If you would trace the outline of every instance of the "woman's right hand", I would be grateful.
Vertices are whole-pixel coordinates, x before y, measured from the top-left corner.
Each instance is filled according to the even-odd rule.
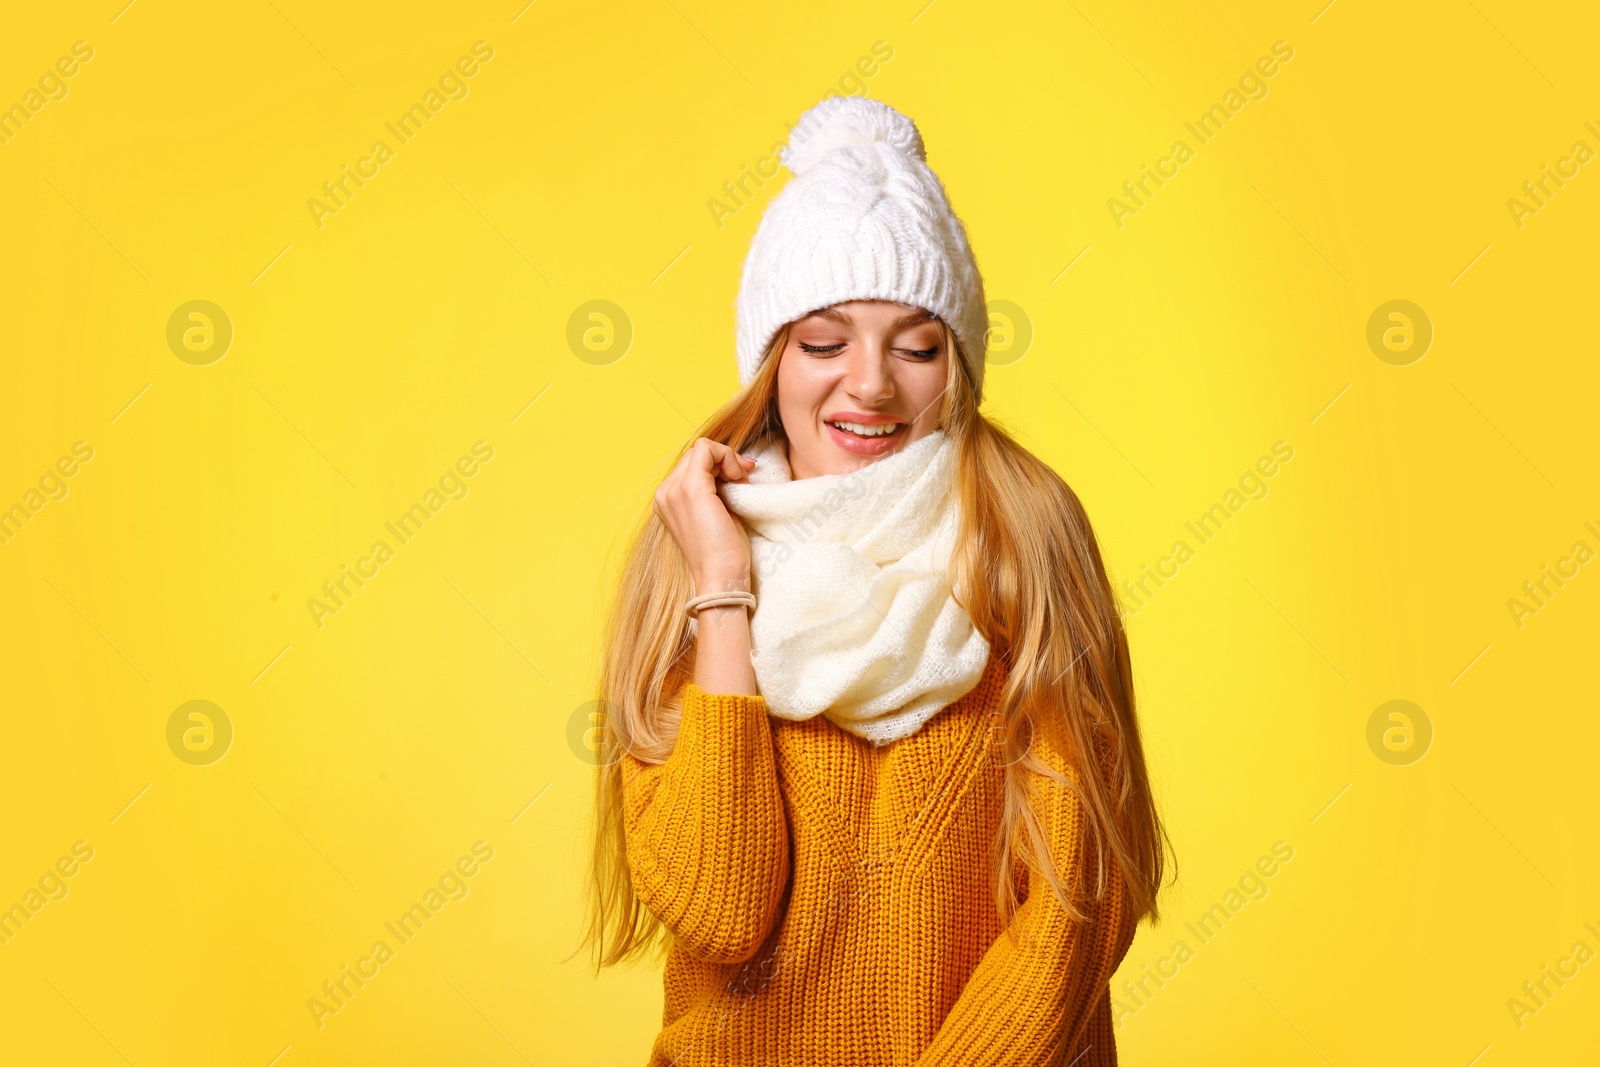
[[[751,565],[749,535],[742,522],[730,512],[716,489],[718,480],[743,481],[756,464],[726,445],[703,437],[697,439],[655,492],[653,507],[676,541],[687,562],[698,591],[706,592],[748,587]]]

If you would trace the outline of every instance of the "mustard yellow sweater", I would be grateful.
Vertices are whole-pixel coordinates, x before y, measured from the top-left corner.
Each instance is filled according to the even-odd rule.
[[[1003,937],[993,903],[990,847],[1001,816],[1003,770],[993,752],[1005,666],[992,656],[979,685],[911,735],[879,750],[819,717],[797,722],[772,717],[760,696],[709,693],[687,682],[675,751],[659,766],[624,755],[627,858],[637,894],[674,934],[665,966],[663,1024],[647,1067],[843,1067],[847,1065],[1061,1065],[1103,1067],[1117,1063],[1108,985],[1135,934],[1115,864],[1107,897],[1090,905],[1090,923],[1072,923],[1043,878],[1020,863],[1013,870],[1026,900],[1011,919],[1021,943]],[[1062,785],[1033,776],[1057,869],[1069,880],[1088,876],[1094,863],[1079,799]],[[1036,715],[1033,750],[1076,782],[1065,756],[1063,726]]]

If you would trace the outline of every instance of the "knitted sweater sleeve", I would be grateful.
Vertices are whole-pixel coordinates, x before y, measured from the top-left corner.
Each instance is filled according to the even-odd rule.
[[[1132,940],[1120,872],[1108,854],[1105,897],[1077,900],[1089,921],[1074,922],[1042,875],[1029,865],[1027,897],[978,964],[934,1038],[915,1063],[917,1067],[1035,1067],[1072,1062],[1073,1067],[1113,1067],[1117,1063],[1108,995],[1109,979]],[[1086,827],[1087,814],[1075,791],[1035,774],[1035,803],[1058,873],[1069,884],[1093,883],[1094,849]],[[1076,783],[1080,778],[1065,758],[1064,728],[1036,728],[1034,753]]]
[[[682,713],[674,750],[663,764],[644,763],[628,753],[623,756],[626,855],[636,893],[691,955],[710,962],[738,963],[754,956],[775,923],[790,871],[789,843],[766,704],[761,696],[708,693],[690,681],[683,690]]]

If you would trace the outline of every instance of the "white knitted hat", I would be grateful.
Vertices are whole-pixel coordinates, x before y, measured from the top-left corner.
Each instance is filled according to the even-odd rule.
[[[887,104],[870,98],[829,96],[805,112],[793,128],[780,160],[795,175],[767,206],[746,257],[736,308],[736,347],[741,385],[749,385],[772,338],[783,325],[824,307],[851,300],[885,299],[925,308],[946,321],[963,347],[975,393],[981,399],[988,319],[982,281],[962,223],[954,214],[943,186],[927,164],[924,143],[913,121]]]

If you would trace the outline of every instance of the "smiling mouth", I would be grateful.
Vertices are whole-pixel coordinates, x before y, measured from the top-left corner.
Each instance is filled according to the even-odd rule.
[[[879,424],[862,424],[847,422],[831,421],[826,424],[842,431],[864,439],[872,439],[886,437],[891,437],[903,431],[907,424],[903,423]]]

